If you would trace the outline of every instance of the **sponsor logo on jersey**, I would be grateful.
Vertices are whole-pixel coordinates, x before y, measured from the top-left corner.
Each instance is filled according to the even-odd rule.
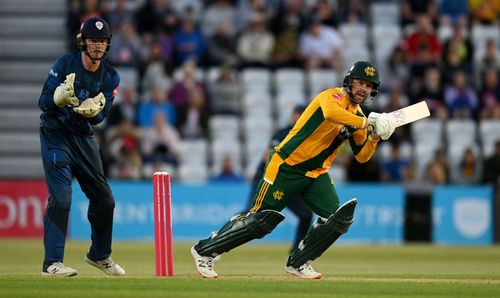
[[[55,77],[58,77],[58,73],[56,72],[51,68],[49,71],[49,74]]]
[[[278,190],[273,193],[273,198],[278,201],[282,200],[283,199],[285,194],[281,191]]]

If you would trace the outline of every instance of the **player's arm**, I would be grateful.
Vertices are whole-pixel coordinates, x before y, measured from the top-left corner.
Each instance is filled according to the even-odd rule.
[[[41,110],[46,111],[53,109],[61,108],[67,105],[78,106],[79,102],[77,98],[74,95],[74,90],[73,86],[74,78],[74,73],[70,74],[66,74],[65,69],[64,60],[61,58],[54,63],[49,71],[48,75],[40,96],[38,104]]]
[[[380,138],[373,133],[367,133],[367,130],[358,130],[349,138],[349,142],[355,158],[358,162],[362,163],[366,162],[371,159],[377,147],[378,142]]]
[[[340,106],[340,100],[335,99],[330,92],[323,92],[318,95],[320,100],[320,106],[323,112],[323,115],[326,120],[339,124],[357,127],[357,128],[364,129],[368,126],[368,119],[362,116],[356,115],[346,110]]]

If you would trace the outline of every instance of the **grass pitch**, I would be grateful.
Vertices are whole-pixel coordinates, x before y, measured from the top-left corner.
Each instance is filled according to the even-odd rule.
[[[154,246],[152,242],[134,243],[114,242],[113,258],[128,272],[125,277],[115,278],[109,277],[85,263],[83,259],[89,243],[68,241],[66,248],[65,263],[79,271],[78,276],[70,278],[44,278],[40,276],[43,249],[41,240],[8,240],[2,239],[0,243],[0,297],[205,297],[301,297],[476,297],[500,297],[500,247],[443,247],[423,245],[383,246],[349,246],[337,245],[331,248],[320,258],[313,263],[316,270],[323,273],[323,280],[304,281],[285,274],[283,268],[287,255],[288,245],[248,244],[222,256],[222,260],[216,264],[216,270],[221,277],[215,280],[202,279],[195,270],[189,251],[191,243],[181,243],[174,246],[175,262],[175,276],[171,278],[158,278],[154,276]]]

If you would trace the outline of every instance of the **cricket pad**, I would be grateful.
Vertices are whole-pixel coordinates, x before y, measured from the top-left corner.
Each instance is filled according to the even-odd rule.
[[[285,217],[280,212],[272,210],[263,210],[255,213],[251,213],[247,216],[238,216],[234,217],[220,229],[220,231],[209,238],[199,241],[195,248],[199,255],[204,256],[209,256],[214,257],[230,250],[254,239],[259,239],[270,233]]]
[[[299,267],[308,261],[314,260],[327,250],[341,235],[347,232],[353,221],[354,213],[357,202],[357,199],[351,199],[337,209],[338,210],[325,221],[320,218],[318,220],[311,228],[302,242],[292,253],[288,260],[287,266],[291,266],[297,268]]]

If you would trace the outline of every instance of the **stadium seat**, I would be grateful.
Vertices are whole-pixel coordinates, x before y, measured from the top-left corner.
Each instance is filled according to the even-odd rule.
[[[322,69],[313,69],[308,72],[307,77],[309,86],[310,96],[311,99],[318,93],[327,89],[337,87],[341,81],[341,79],[334,70]]]
[[[14,154],[19,155],[27,155],[40,156],[40,145],[39,136],[38,132],[5,132],[0,134],[0,155],[10,155]]]
[[[181,164],[190,164],[194,165],[207,164],[208,154],[208,142],[203,139],[197,139],[195,140],[183,140],[180,147],[181,148],[180,153],[180,160]]]
[[[339,30],[344,40],[345,44],[345,48],[348,48],[349,50],[344,52],[344,54],[356,48],[361,47],[367,47],[368,41],[368,26],[364,24],[360,23],[344,23],[339,26]]]
[[[429,147],[429,152],[434,152],[434,151],[443,147],[443,123],[440,119],[428,118],[412,123],[410,127],[411,136],[414,144]]]
[[[400,18],[400,7],[398,2],[381,1],[371,2],[369,9],[371,17],[372,23],[376,25],[381,24],[394,26],[398,26]]]
[[[500,120],[492,119],[484,119],[479,124],[479,140],[481,144],[482,148],[483,156],[487,157],[491,156],[494,152],[494,147],[496,142],[500,140]]]
[[[272,81],[274,85],[275,89],[277,93],[284,92],[291,90],[295,92],[300,92],[300,91],[304,92],[305,86],[305,76],[304,72],[300,69],[290,68],[280,68],[274,72]]]
[[[179,179],[184,182],[191,183],[204,183],[208,180],[209,172],[207,166],[204,164],[196,165],[188,164],[186,165],[182,164],[179,166],[178,175]]]
[[[239,123],[240,121],[237,116],[221,115],[213,115],[209,120],[209,128],[210,136],[213,138],[223,137],[224,138],[228,137],[229,138],[238,138],[240,133]]]

